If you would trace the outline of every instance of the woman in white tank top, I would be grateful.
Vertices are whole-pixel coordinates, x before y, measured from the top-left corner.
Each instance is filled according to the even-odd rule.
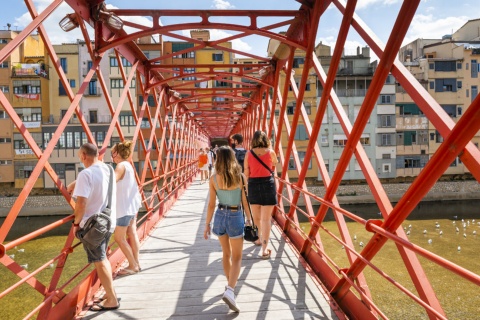
[[[117,165],[115,170],[117,185],[117,191],[116,212],[117,224],[114,235],[115,240],[121,250],[125,255],[128,261],[129,265],[117,273],[120,275],[129,275],[137,273],[141,270],[139,262],[139,241],[136,229],[136,215],[141,205],[141,198],[135,178],[135,172],[129,160],[131,153],[132,141],[126,140],[125,141],[114,145],[111,150],[112,159]],[[128,236],[129,242],[125,237]]]

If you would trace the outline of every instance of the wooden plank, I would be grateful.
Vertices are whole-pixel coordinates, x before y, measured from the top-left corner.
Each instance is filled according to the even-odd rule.
[[[230,311],[225,303],[221,300],[226,282],[223,272],[221,246],[214,236],[208,240],[203,239],[203,234],[208,196],[208,184],[194,184],[185,192],[165,218],[160,223],[150,238],[142,245],[140,256],[142,271],[135,275],[114,278],[114,287],[121,300],[121,309],[101,313],[101,319],[228,319],[241,319],[337,319],[337,310],[333,310],[317,282],[306,272],[292,248],[284,241],[276,227],[272,228],[271,240],[272,258],[264,261],[260,257],[260,248],[248,242],[244,244],[242,267],[236,289],[237,301],[242,311],[237,315]],[[95,317],[96,313],[89,311],[84,314],[86,319]]]

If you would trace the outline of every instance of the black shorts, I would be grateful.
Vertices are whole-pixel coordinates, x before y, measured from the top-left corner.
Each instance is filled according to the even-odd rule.
[[[248,199],[250,204],[265,205],[276,205],[277,203],[276,185],[273,176],[268,176],[270,177],[250,178],[248,180]]]

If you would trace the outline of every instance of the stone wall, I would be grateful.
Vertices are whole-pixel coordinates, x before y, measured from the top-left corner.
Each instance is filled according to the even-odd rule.
[[[480,184],[476,181],[459,181],[437,182],[427,195],[424,200],[450,200],[473,199],[480,199]],[[32,196],[28,197],[20,213],[21,216],[45,215],[50,215],[67,214],[72,213],[72,209],[62,195],[45,195],[43,196]],[[343,185],[338,188],[337,195],[340,203],[370,203],[374,202],[372,194],[368,185]],[[410,185],[410,183],[400,183],[396,184],[384,184],[383,186],[386,192],[389,197],[390,201],[395,202],[404,194]],[[17,197],[0,197],[0,217],[5,217],[8,213],[13,205]],[[319,196],[325,195],[325,188],[320,186],[310,186],[309,191]]]

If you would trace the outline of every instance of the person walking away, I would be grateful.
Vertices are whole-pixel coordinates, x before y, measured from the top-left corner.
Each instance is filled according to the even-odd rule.
[[[201,176],[201,183],[202,185],[205,181],[206,183],[206,179],[208,168],[208,157],[203,148],[200,148],[200,152],[198,158],[198,166],[200,170]]]
[[[212,172],[214,161],[214,156],[213,158],[214,153],[207,147],[205,148],[208,160],[208,176],[207,174],[208,179],[210,179]]]
[[[271,144],[265,132],[260,131],[256,131],[253,136],[251,144],[252,149],[247,152],[244,164],[245,169],[244,173],[248,180],[248,188],[249,200],[255,223],[258,227],[259,231],[259,241],[254,244],[262,246],[261,255],[262,259],[270,259],[271,251],[268,247],[271,228],[271,215],[274,207],[277,203],[276,188],[273,174],[275,166],[278,163],[275,152],[271,149]]]
[[[233,140],[235,155],[237,161],[240,165],[242,169],[242,172],[244,172],[244,162],[245,156],[247,151],[244,149],[243,144],[243,137],[241,134],[237,133],[237,134],[232,135],[231,139]]]
[[[116,144],[112,147],[111,152],[112,160],[117,164],[115,170],[117,186],[117,224],[114,235],[115,242],[116,242],[128,261],[128,266],[117,273],[120,275],[129,275],[134,274],[140,271],[139,256],[139,250],[140,244],[137,233],[136,216],[141,205],[141,198],[135,178],[134,170],[129,160],[132,153],[132,141],[126,140]]]
[[[207,210],[206,224],[204,232],[204,238],[208,239],[211,232],[217,236],[220,242],[222,248],[223,256],[222,262],[225,275],[227,279],[227,285],[222,298],[227,304],[232,311],[239,312],[240,308],[236,302],[234,292],[240,272],[242,258],[244,227],[245,223],[242,209],[242,205],[247,212],[247,216],[250,214],[246,196],[243,188],[247,178],[241,173],[241,169],[235,159],[234,152],[230,147],[222,146],[217,150],[217,160],[215,166],[215,174],[213,174],[209,182],[209,200]],[[216,199],[218,197],[219,204],[214,214]],[[211,228],[212,217],[213,219],[213,228]]]
[[[78,154],[80,161],[85,167],[78,175],[74,188],[72,197],[76,200],[74,212],[73,231],[75,235],[79,228],[83,228],[88,218],[95,214],[103,211],[107,206],[108,201],[107,197],[111,173],[109,167],[104,163],[98,159],[98,149],[94,144],[86,143],[81,146]],[[93,263],[101,283],[106,293],[104,300],[93,305],[89,310],[96,311],[111,310],[118,309],[120,305],[113,287],[112,269],[106,253],[111,234],[115,230],[116,222],[112,216],[110,233],[108,233],[102,243],[97,247],[93,247],[86,242],[82,242],[89,263]],[[116,210],[116,186],[113,182],[112,191],[111,211],[114,216]]]

